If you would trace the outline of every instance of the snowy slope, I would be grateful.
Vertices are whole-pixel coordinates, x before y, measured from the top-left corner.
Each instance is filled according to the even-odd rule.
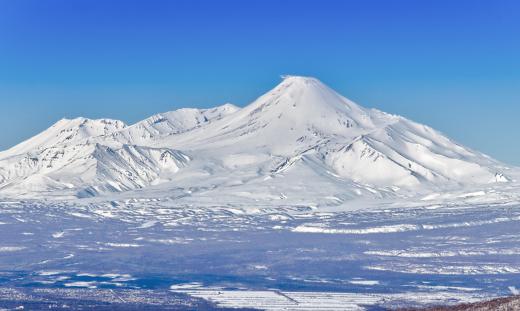
[[[148,187],[166,192],[172,188],[197,189],[206,196],[251,197],[256,196],[258,200],[281,199],[301,199],[304,193],[344,200],[360,196],[412,195],[424,192],[509,181],[508,173],[510,169],[488,157],[454,142],[433,129],[398,116],[362,107],[340,95],[315,78],[288,76],[276,87],[242,109],[229,104],[210,109],[181,109],[156,115],[127,127],[122,121],[77,119],[61,121],[42,133],[0,154],[0,194],[29,196],[51,194],[83,197]]]
[[[151,184],[171,180],[173,175],[189,161],[189,157],[178,151],[169,149],[162,149],[125,145],[117,149],[95,143],[84,143],[84,144],[68,146],[60,145],[47,148],[38,153],[21,155],[16,157],[11,157],[0,161],[1,166],[0,170],[2,185],[0,190],[8,194],[26,196],[42,194],[73,196],[88,196],[109,191],[122,191],[144,187]]]
[[[115,141],[124,141],[131,144],[148,144],[152,140],[165,136],[178,134],[206,124],[213,120],[217,120],[229,114],[231,114],[239,110],[240,108],[228,103],[214,108],[206,109],[184,108],[173,111],[157,114],[113,134]]]

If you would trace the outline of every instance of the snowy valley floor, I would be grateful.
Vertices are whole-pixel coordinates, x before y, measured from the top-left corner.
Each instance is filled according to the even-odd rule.
[[[53,301],[58,305],[92,303],[100,309],[108,303],[123,304],[121,309],[161,309],[206,309],[236,307],[276,310],[346,310],[409,307],[470,302],[510,295],[520,289],[520,206],[509,204],[418,205],[403,207],[393,203],[376,209],[311,208],[307,206],[250,207],[237,205],[201,206],[177,200],[128,199],[113,202],[80,201],[61,202],[41,201],[0,201],[0,307],[42,306]]]

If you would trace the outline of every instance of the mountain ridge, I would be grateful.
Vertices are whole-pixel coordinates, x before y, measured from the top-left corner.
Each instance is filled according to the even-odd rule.
[[[358,194],[358,189],[374,188],[376,192],[412,193],[436,189],[510,181],[505,172],[510,168],[487,156],[456,143],[430,127],[375,109],[364,108],[344,97],[313,77],[286,76],[280,84],[242,109],[230,104],[206,109],[184,108],[154,115],[130,126],[119,120],[62,119],[45,131],[7,150],[0,153],[0,194],[32,196],[65,194],[69,197],[86,197],[144,188],[160,184],[189,188],[211,180],[215,188],[229,190],[230,180],[237,179],[243,187],[268,186],[273,178],[295,178],[305,171],[309,179],[339,189],[343,187],[345,193]]]

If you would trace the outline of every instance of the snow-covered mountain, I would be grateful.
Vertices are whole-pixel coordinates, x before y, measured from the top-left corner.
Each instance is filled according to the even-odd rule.
[[[287,76],[279,85],[242,109],[229,104],[210,109],[181,109],[156,115],[128,127],[122,121],[78,119],[60,121],[42,133],[0,154],[0,194],[22,196],[39,196],[46,195],[83,197],[148,187],[165,190],[176,188],[191,189],[189,193],[213,191],[221,195],[254,197],[259,200],[267,198],[296,198],[306,192],[342,199],[366,195],[396,195],[467,186],[509,181],[508,168],[487,156],[458,144],[433,129],[398,116],[362,107],[343,97],[316,79],[307,77]]]

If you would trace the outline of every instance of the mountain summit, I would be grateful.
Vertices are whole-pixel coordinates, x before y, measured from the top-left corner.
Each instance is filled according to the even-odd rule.
[[[0,154],[0,194],[33,197],[43,196],[72,197],[83,197],[150,187],[157,189],[219,189],[220,193],[228,192],[254,195],[252,189],[263,189],[266,199],[282,192],[295,198],[306,189],[319,188],[323,193],[345,198],[367,195],[373,196],[410,194],[435,190],[509,181],[504,172],[507,168],[489,157],[458,144],[431,128],[400,117],[360,106],[337,93],[313,77],[285,76],[280,84],[242,109],[229,104],[209,109],[181,109],[156,115],[129,126],[118,120],[92,120],[86,119],[62,120],[38,135]]]

